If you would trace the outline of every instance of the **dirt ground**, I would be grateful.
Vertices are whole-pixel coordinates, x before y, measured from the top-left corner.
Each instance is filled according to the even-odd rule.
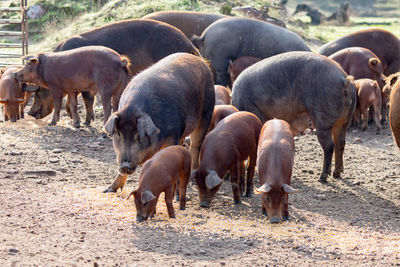
[[[193,184],[189,185],[187,208],[184,212],[178,209],[178,203],[174,202],[177,219],[168,219],[164,201],[159,201],[156,218],[138,224],[133,199],[125,199],[137,185],[139,171],[130,177],[123,191],[115,194],[103,194],[102,190],[109,186],[117,173],[116,161],[111,139],[102,137],[101,132],[102,121],[98,110],[97,119],[93,126],[75,130],[63,110],[61,122],[55,127],[47,126],[51,116],[44,120],[25,119],[14,123],[0,123],[0,266],[224,266],[325,265],[352,266],[357,265],[376,266],[400,266],[400,152],[393,142],[390,131],[387,127],[377,136],[373,128],[363,132],[348,131],[344,158],[345,170],[342,179],[328,178],[328,184],[322,184],[317,181],[322,167],[322,151],[313,133],[309,133],[296,139],[296,154],[292,184],[299,192],[290,196],[290,221],[272,226],[261,213],[260,194],[243,200],[243,204],[233,205],[231,187],[226,180],[209,210],[199,208],[197,189]],[[257,177],[254,186],[259,186]]]

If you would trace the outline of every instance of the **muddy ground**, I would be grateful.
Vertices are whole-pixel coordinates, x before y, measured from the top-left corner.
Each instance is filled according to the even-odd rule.
[[[133,199],[126,200],[126,196],[137,186],[138,171],[130,177],[123,191],[115,194],[102,194],[103,190],[111,183],[117,173],[115,157],[111,139],[102,137],[100,111],[96,111],[98,119],[92,126],[75,130],[64,112],[60,123],[55,127],[47,126],[51,116],[45,120],[24,119],[15,123],[0,123],[0,266],[177,266],[260,266],[289,265],[392,266],[400,266],[400,174],[399,149],[394,146],[390,131],[386,126],[381,135],[375,135],[374,129],[348,133],[344,159],[345,169],[342,180],[329,177],[327,185],[317,182],[322,165],[322,151],[313,133],[309,133],[297,139],[294,172],[291,185],[300,191],[290,196],[291,221],[272,226],[261,213],[260,194],[243,200],[243,204],[233,205],[230,184],[226,181],[209,210],[199,208],[197,188],[190,183],[187,207],[185,211],[178,210],[178,203],[174,202],[177,219],[168,219],[164,201],[159,201],[156,218],[147,222],[137,223]],[[259,186],[257,177],[254,186]]]

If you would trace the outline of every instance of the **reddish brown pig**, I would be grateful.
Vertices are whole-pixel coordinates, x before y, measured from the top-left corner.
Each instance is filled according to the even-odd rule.
[[[131,192],[128,198],[132,195],[134,195],[137,214],[137,221],[142,221],[147,220],[148,217],[153,217],[156,212],[156,206],[160,195],[163,191],[165,195],[165,201],[170,219],[171,218],[175,218],[175,214],[173,206],[173,200],[174,192],[179,193],[180,209],[184,211],[186,203],[186,187],[190,177],[191,161],[191,156],[188,150],[182,146],[177,145],[173,146],[170,146],[161,150],[145,163],[141,171],[139,179],[139,185],[137,189]]]
[[[210,207],[211,200],[214,197],[221,185],[223,180],[221,179],[228,170],[231,174],[230,180],[232,187],[234,203],[236,204],[241,203],[241,194],[244,190],[244,161],[249,158],[248,164],[246,184],[246,196],[251,196],[253,188],[253,177],[255,168],[257,153],[257,146],[259,135],[262,125],[260,120],[253,114],[249,112],[237,112],[228,116],[218,123],[214,129],[208,133],[202,145],[200,153],[200,167],[192,174],[198,186],[200,201],[200,206],[206,208]]]
[[[24,111],[23,111],[25,99],[25,93],[21,89],[21,84],[13,77],[13,72],[20,69],[17,67],[8,67],[3,71],[0,81],[0,103],[4,105],[4,121],[10,120],[12,122],[16,122],[16,120],[24,117]]]
[[[230,78],[231,86],[234,82],[241,72],[247,68],[248,67],[261,60],[261,58],[250,56],[244,56],[238,58],[232,62],[230,60],[229,65],[227,73],[229,74]]]
[[[110,48],[99,46],[87,46],[66,51],[45,53],[38,53],[33,55],[29,55],[23,58],[28,61],[23,69],[15,72],[15,77],[21,82],[31,83],[50,89],[54,102],[55,111],[50,125],[55,125],[59,119],[63,95],[68,94],[69,105],[75,128],[80,126],[79,117],[77,110],[77,94],[83,91],[88,91],[93,96],[99,91],[102,101],[104,113],[104,121],[106,122],[111,113],[111,108],[117,111],[120,96],[130,79],[129,62],[128,58],[120,55]],[[111,105],[111,97],[112,99],[112,108]]]
[[[213,114],[212,117],[208,131],[209,132],[214,129],[217,124],[223,119],[228,116],[234,113],[239,111],[237,108],[231,105],[216,105],[214,108]]]
[[[392,75],[387,78],[387,85],[384,87],[389,87],[386,90],[390,91],[390,100],[389,104],[390,108],[389,113],[389,122],[394,139],[398,147],[400,148],[400,81],[399,76],[400,78],[400,72],[397,73]]]
[[[355,83],[358,94],[358,98],[354,115],[354,120],[356,124],[358,124],[362,115],[363,119],[362,130],[366,129],[368,125],[368,109],[372,106],[374,109],[374,116],[376,127],[376,134],[380,134],[380,129],[381,127],[379,117],[380,119],[380,114],[382,102],[381,95],[381,90],[379,85],[376,81],[369,79],[357,79]]]
[[[256,190],[262,193],[262,210],[263,214],[267,215],[271,223],[278,223],[282,220],[289,220],[288,201],[288,195],[297,191],[290,186],[293,166],[294,162],[295,146],[290,126],[288,123],[282,120],[274,119],[266,122],[263,126],[260,135],[260,139],[258,144],[257,165],[259,176],[261,186]]]
[[[231,94],[230,90],[226,87],[220,85],[216,85],[214,86],[215,92],[215,105],[230,105],[231,102],[231,98],[230,94]]]

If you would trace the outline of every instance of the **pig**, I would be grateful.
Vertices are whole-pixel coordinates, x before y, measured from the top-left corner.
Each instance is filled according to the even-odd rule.
[[[269,23],[254,19],[236,17],[238,18],[225,18],[218,20],[205,29],[200,37],[195,35],[191,39],[195,46],[199,48],[200,52],[214,67],[216,71],[216,84],[226,86],[228,82],[228,76],[227,71],[229,62],[243,56],[250,56],[262,58],[266,58],[278,54],[290,51],[311,51],[303,40],[295,33],[283,28]]]
[[[164,191],[165,197],[165,201],[170,219],[171,218],[175,218],[175,214],[173,206],[173,198],[175,190],[179,196],[180,206],[180,210],[184,210],[186,203],[186,189],[190,176],[191,160],[191,156],[188,150],[184,146],[173,145],[165,148],[159,151],[150,159],[145,162],[141,171],[139,179],[139,184],[138,188],[130,193],[128,198],[132,195],[134,196],[137,215],[137,221],[143,221],[148,219],[148,217],[153,217],[156,212],[156,207],[160,194]]]
[[[249,112],[236,112],[226,117],[216,125],[214,129],[207,134],[201,147],[200,156],[200,165],[198,169],[191,174],[194,179],[199,189],[200,207],[209,208],[212,200],[222,184],[222,178],[227,171],[230,171],[230,179],[232,188],[234,204],[241,204],[241,194],[244,193],[244,161],[248,159],[248,164],[246,182],[246,197],[251,196],[253,189],[253,178],[257,155],[257,146],[260,132],[262,125],[260,120],[253,114]]]
[[[4,105],[4,121],[8,121],[15,122],[19,119],[24,117],[24,112],[25,94],[21,88],[22,85],[14,78],[13,73],[15,70],[19,70],[19,67],[12,66],[4,69],[1,71],[3,72],[0,81],[0,103]]]
[[[214,108],[213,114],[212,117],[208,131],[209,132],[214,129],[217,124],[223,119],[228,116],[234,113],[239,111],[237,108],[231,105],[216,105]]]
[[[329,56],[342,49],[350,47],[363,47],[368,49],[374,53],[382,62],[383,74],[387,76],[400,70],[400,40],[395,35],[388,31],[383,29],[372,28],[354,32],[332,41],[324,45],[319,49],[319,53],[326,56]]]
[[[266,122],[263,126],[261,130],[258,146],[257,158],[256,162],[261,186],[255,190],[262,193],[262,213],[268,216],[270,223],[278,223],[282,220],[289,220],[288,201],[288,195],[297,191],[290,186],[293,167],[294,162],[295,146],[290,125],[284,120],[273,119]]]
[[[25,56],[26,64],[21,70],[15,72],[15,78],[21,82],[32,83],[50,89],[54,103],[55,108],[53,118],[50,125],[55,125],[59,119],[63,94],[68,94],[69,106],[74,123],[74,127],[80,127],[80,122],[77,110],[77,93],[89,89],[92,96],[99,92],[102,99],[104,114],[104,121],[106,122],[111,113],[111,97],[112,99],[112,106],[115,111],[118,106],[120,95],[128,83],[131,77],[128,58],[120,55],[110,48],[99,46],[88,46],[74,49],[68,51],[41,53]]]
[[[400,81],[399,76],[400,78],[400,72],[399,72],[392,75],[387,78],[385,87],[387,87],[383,90],[387,90],[390,91],[389,112],[389,122],[392,133],[396,144],[399,148],[400,150]]]
[[[356,86],[358,96],[356,108],[354,115],[354,120],[357,125],[360,121],[361,113],[363,117],[362,130],[365,131],[368,125],[368,108],[373,107],[374,109],[374,116],[376,127],[376,134],[380,134],[380,129],[381,127],[379,117],[380,119],[380,114],[382,102],[381,95],[381,90],[379,85],[376,81],[369,79],[359,79],[354,81]]]
[[[185,137],[190,134],[191,142],[190,146],[193,170],[198,167],[198,156],[200,147],[210,123],[215,102],[215,94],[212,73],[205,60],[197,56],[186,53],[176,53],[166,57],[134,77],[127,86],[122,95],[118,110],[109,119],[103,128],[106,133],[112,136],[120,173],[109,188],[103,192],[115,192],[124,186],[128,175],[133,173],[138,165],[150,158],[160,149],[168,146],[182,144]]]
[[[324,153],[323,168],[319,181],[325,183],[330,173],[333,152],[335,149],[335,169],[333,174],[334,178],[339,178],[343,168],[343,153],[345,145],[346,128],[353,115],[356,103],[356,90],[352,77],[347,75],[336,62],[324,56],[311,52],[289,52],[262,60],[243,71],[235,82],[232,93],[232,104],[241,111],[248,111],[257,115],[262,122],[275,118],[287,121],[290,125],[301,116],[308,115],[316,129],[317,138],[323,149]]]
[[[350,47],[337,51],[328,57],[332,59],[339,63],[344,70],[347,74],[353,76],[355,80],[366,78],[372,79],[377,81],[380,87],[383,88],[385,81],[385,76],[383,75],[383,71],[382,64],[380,60],[373,52],[368,49],[360,47]],[[381,112],[382,118],[381,123],[384,124],[386,120],[387,104],[386,98],[381,92],[382,105]]]
[[[215,105],[230,105],[231,101],[231,91],[226,87],[220,85],[216,85],[214,86],[215,92]]]
[[[185,52],[199,55],[198,51],[190,41],[181,31],[174,27],[163,22],[146,19],[131,19],[111,23],[70,37],[59,43],[53,51],[56,52],[65,51],[85,46],[104,46],[113,49],[119,54],[127,56],[130,60],[130,72],[134,75],[152,65],[168,55],[178,52]],[[36,98],[29,113],[38,119],[43,118],[50,114],[52,110],[53,100],[50,93],[47,98]],[[94,99],[87,90],[83,90],[82,95],[86,105],[87,119],[93,112],[92,108]],[[38,94],[45,89],[42,87],[36,90]],[[41,93],[42,96],[46,93]]]
[[[150,19],[167,23],[181,30],[186,36],[186,37],[190,38],[194,35],[201,35],[204,30],[211,24],[216,21],[223,18],[227,17],[227,16],[220,14],[204,12],[184,11],[160,11],[151,13],[143,17],[143,19]]]
[[[232,62],[232,60],[229,61],[229,65],[227,73],[229,74],[230,79],[230,83],[232,86],[234,82],[242,71],[248,67],[261,60],[261,58],[248,56],[243,56],[236,59]]]

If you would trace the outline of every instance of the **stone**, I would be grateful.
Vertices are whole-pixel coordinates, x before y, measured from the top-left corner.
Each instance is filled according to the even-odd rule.
[[[29,19],[39,19],[44,15],[46,11],[44,7],[41,5],[34,5],[28,8],[27,15]]]

